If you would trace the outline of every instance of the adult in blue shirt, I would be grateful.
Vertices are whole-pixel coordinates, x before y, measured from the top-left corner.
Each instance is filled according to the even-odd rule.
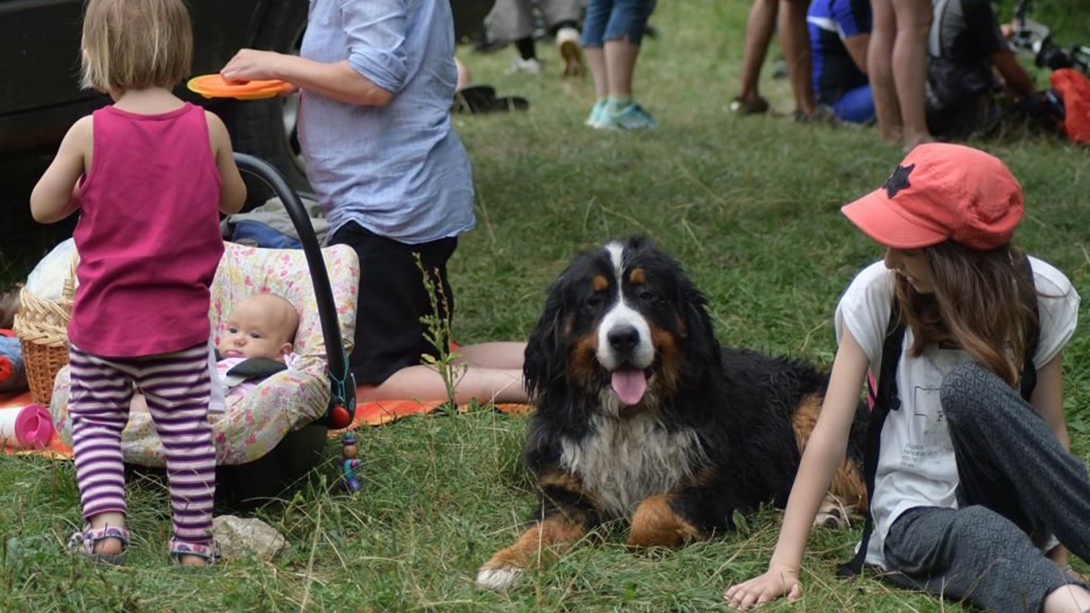
[[[831,107],[839,120],[855,123],[872,123],[875,119],[874,101],[867,75],[867,53],[871,29],[871,9],[869,0],[812,0],[807,15],[812,57],[812,69],[813,87],[819,103]]]
[[[434,368],[420,364],[422,353],[439,357],[421,317],[435,316],[448,321],[454,304],[445,266],[456,248],[458,235],[475,227],[472,174],[468,157],[451,124],[449,112],[456,86],[453,18],[448,0],[312,0],[300,56],[243,49],[220,72],[228,80],[281,79],[301,89],[300,140],[308,177],[329,219],[332,244],[347,244],[355,250],[361,263],[354,350],[349,362],[362,390],[360,401],[447,397],[444,381]],[[527,398],[521,382],[524,343],[493,343],[459,348],[458,401],[524,402]],[[432,310],[415,254],[443,296],[437,313]]]

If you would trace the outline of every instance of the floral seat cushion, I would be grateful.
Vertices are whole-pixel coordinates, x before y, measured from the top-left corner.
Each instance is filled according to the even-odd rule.
[[[217,343],[226,317],[236,303],[255,293],[273,293],[281,295],[295,305],[300,317],[294,352],[300,356],[298,368],[282,371],[264,380],[247,395],[227,397],[227,412],[209,414],[217,456],[217,465],[237,465],[257,460],[273,449],[288,432],[301,428],[325,413],[330,397],[326,350],[314,290],[305,256],[300,250],[262,249],[227,243],[211,289],[210,319]],[[354,335],[358,281],[358,264],[355,251],[341,244],[322,250],[332,289],[346,354],[351,351]],[[145,466],[165,466],[165,452],[149,413],[133,410],[122,436],[122,451],[125,462]],[[57,374],[51,408],[54,422],[64,442],[71,446],[71,425],[67,417],[67,401],[70,378],[67,365]]]

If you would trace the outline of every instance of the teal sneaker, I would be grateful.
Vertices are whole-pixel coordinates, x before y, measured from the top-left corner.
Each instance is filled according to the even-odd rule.
[[[600,99],[595,102],[587,118],[584,123],[587,126],[596,129],[600,129],[605,127],[604,123],[605,117],[609,104],[606,99]]]
[[[607,110],[604,127],[625,130],[633,130],[655,128],[657,124],[648,112],[637,103],[633,101],[618,104],[611,104]]]

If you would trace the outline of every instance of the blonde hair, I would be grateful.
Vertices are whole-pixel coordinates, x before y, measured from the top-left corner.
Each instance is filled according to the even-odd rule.
[[[81,86],[104,92],[118,92],[156,87],[171,88],[190,73],[193,48],[192,30],[188,10],[183,0],[90,0],[85,11],[82,35]]]
[[[1027,346],[1039,333],[1039,322],[1031,306],[1037,302],[1037,289],[1026,273],[1027,257],[1022,251],[1008,244],[986,251],[979,251],[948,241],[924,249],[934,289],[933,294],[921,294],[902,276],[897,277],[896,294],[905,323],[913,329],[914,339],[909,351],[911,356],[919,356],[930,344],[946,342],[965,350],[975,360],[991,370],[1013,387],[1019,384]]]

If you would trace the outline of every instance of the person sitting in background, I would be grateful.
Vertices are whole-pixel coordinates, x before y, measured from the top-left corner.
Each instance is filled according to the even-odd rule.
[[[1016,104],[1029,105],[1036,99],[1034,82],[1018,62],[1002,33],[999,22],[989,0],[934,0],[934,15],[928,45],[930,60],[927,85],[927,121],[931,133],[948,138],[962,138],[974,132],[985,132],[997,125],[1001,112],[994,96],[997,84],[994,73],[999,73],[1007,99]]]
[[[578,24],[581,8],[581,0],[497,0],[485,21],[490,38],[501,41],[515,43],[517,55],[508,70],[508,74],[521,72],[535,75],[541,73],[542,65],[536,56],[533,5],[538,5],[550,34],[554,36],[563,67],[561,73],[563,77],[585,75],[585,67],[580,47],[580,35]]]
[[[747,19],[741,91],[732,101],[730,108],[732,112],[743,115],[767,112],[770,107],[768,101],[759,94],[759,73],[764,62],[774,29],[778,27],[779,43],[783,50],[796,105],[794,116],[799,121],[823,120],[828,116],[818,105],[811,82],[811,59],[806,22],[806,0],[754,0]]]
[[[871,10],[869,0],[813,0],[807,14],[812,60],[813,87],[819,104],[831,107],[839,120],[854,123],[872,123],[875,119],[874,102],[868,79],[866,62],[871,28]]]

